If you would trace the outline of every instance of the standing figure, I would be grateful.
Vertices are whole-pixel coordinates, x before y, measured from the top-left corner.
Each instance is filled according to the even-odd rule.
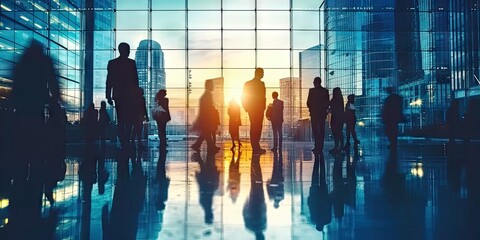
[[[382,119],[385,126],[385,132],[390,143],[388,147],[390,150],[397,151],[398,124],[402,121],[403,117],[402,104],[402,99],[399,95],[394,93],[393,87],[387,87],[386,90],[389,96],[386,99],[382,111]]]
[[[96,110],[94,105],[92,102],[84,112],[84,116],[81,120],[81,124],[83,128],[85,135],[85,139],[87,144],[93,144],[98,137],[98,110]]]
[[[253,79],[245,83],[243,89],[242,104],[246,112],[248,113],[250,121],[250,132],[251,144],[254,154],[263,154],[267,152],[260,147],[260,142],[264,112],[266,107],[266,92],[265,83],[261,81],[264,75],[264,70],[261,68],[255,68],[255,75]]]
[[[206,80],[205,83],[205,92],[201,97],[199,101],[199,113],[193,127],[196,130],[200,131],[200,135],[196,142],[190,147],[196,151],[200,151],[200,147],[205,139],[207,143],[207,151],[210,152],[216,151],[213,140],[212,136],[213,135],[217,125],[216,120],[216,110],[213,103],[213,99],[212,92],[214,89],[214,85],[212,80]]]
[[[156,104],[161,107],[164,111],[161,113],[159,117],[155,118],[157,124],[159,140],[160,140],[160,147],[164,148],[167,146],[166,129],[166,125],[171,119],[171,117],[169,109],[169,100],[170,99],[166,98],[167,92],[165,89],[160,89],[157,93],[155,97]]]
[[[132,103],[135,97],[135,91],[139,86],[138,75],[135,61],[128,58],[130,51],[130,47],[127,43],[121,42],[118,47],[120,54],[118,58],[109,61],[107,69],[108,73],[106,83],[106,98],[109,104],[113,106],[113,100],[115,101],[115,105],[118,121],[117,125],[118,127],[118,134],[122,147],[123,148],[127,146],[129,142],[133,124],[131,119],[128,115],[131,113]]]
[[[149,120],[148,114],[146,106],[146,101],[144,95],[144,91],[141,87],[137,88],[137,89],[135,98],[133,99],[134,103],[132,110],[133,124],[133,135],[132,139],[134,142],[136,137],[137,139],[137,144],[139,149],[143,149],[142,138],[143,123],[144,121],[148,122]]]
[[[455,138],[459,136],[460,130],[460,125],[461,121],[459,109],[459,103],[457,99],[453,99],[455,100],[452,100],[451,104],[447,112],[446,121],[447,128],[448,132],[449,142],[452,143],[454,142]]]
[[[239,136],[239,126],[241,126],[241,120],[240,105],[233,99],[232,99],[229,104],[228,112],[229,118],[229,132],[231,136],[232,142],[232,146],[231,150],[234,150],[236,145],[235,146],[235,141],[237,141],[239,148],[242,147]]]
[[[350,134],[353,138],[355,147],[361,142],[358,140],[355,128],[356,122],[357,120],[355,112],[355,104],[354,106],[355,100],[355,96],[354,94],[350,94],[347,98],[347,103],[345,107],[345,122],[347,127],[346,142],[345,148],[349,148],[350,146]]]
[[[282,132],[283,116],[283,111],[284,105],[283,101],[279,100],[278,97],[278,92],[273,92],[272,94],[272,98],[274,99],[272,104],[271,111],[271,116],[269,116],[270,114],[267,114],[267,118],[271,121],[273,133],[273,137],[274,145],[272,149],[270,150],[275,151],[276,151],[278,146],[281,151],[282,147],[282,142],[283,136]]]
[[[101,101],[101,107],[99,111],[99,136],[101,141],[104,142],[105,142],[106,138],[106,132],[107,128],[111,121],[110,117],[106,109],[106,103],[105,101]]]
[[[340,87],[333,88],[333,95],[330,101],[330,105],[331,119],[330,123],[335,145],[333,149],[330,150],[330,153],[336,153],[340,152],[343,148],[343,133],[344,115],[344,102]]]
[[[327,111],[329,104],[329,94],[327,89],[321,86],[321,78],[317,76],[314,80],[314,88],[309,89],[307,104],[310,113],[312,130],[315,143],[315,147],[311,150],[315,153],[319,153],[323,152],[324,141],[325,135],[325,119],[327,115]]]

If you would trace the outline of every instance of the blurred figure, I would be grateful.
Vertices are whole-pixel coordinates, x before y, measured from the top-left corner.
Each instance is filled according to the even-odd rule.
[[[307,100],[307,105],[310,112],[312,131],[315,143],[313,151],[315,153],[322,153],[324,144],[325,134],[325,119],[327,115],[327,111],[329,103],[329,95],[328,90],[321,86],[321,78],[317,76],[314,80],[314,88],[309,89],[309,92]]]
[[[199,113],[193,127],[196,130],[200,131],[200,135],[196,142],[190,147],[196,151],[200,151],[200,148],[203,141],[206,140],[207,144],[207,151],[210,152],[216,151],[213,140],[212,135],[216,133],[214,133],[217,126],[217,122],[214,118],[216,117],[216,110],[213,103],[212,91],[214,90],[213,80],[206,80],[205,83],[205,92],[201,97],[199,101]]]
[[[261,240],[265,239],[264,232],[267,227],[267,209],[265,201],[263,185],[262,179],[262,174],[261,167],[259,162],[260,154],[252,154],[251,167],[251,187],[249,195],[246,200],[243,210],[243,216],[246,228],[255,234],[256,240]]]
[[[355,128],[357,120],[355,110],[356,112],[355,105],[355,96],[354,94],[350,94],[347,98],[347,103],[345,107],[345,121],[347,128],[346,141],[345,148],[349,148],[350,146],[350,136],[352,136],[354,141],[354,145],[356,149],[357,147],[360,142],[357,137],[356,129]]]
[[[331,121],[330,123],[334,140],[334,148],[329,151],[331,153],[336,153],[340,152],[343,148],[343,135],[344,113],[344,102],[341,90],[339,87],[333,88],[333,95],[329,105],[330,105]],[[348,130],[347,132],[347,138],[348,136]]]
[[[243,89],[242,104],[246,112],[248,113],[250,121],[250,139],[252,148],[254,154],[263,154],[267,152],[260,147],[260,141],[262,130],[262,126],[264,113],[266,106],[266,92],[265,83],[261,81],[264,75],[264,70],[261,68],[255,68],[255,75],[253,79],[245,83]]]
[[[216,150],[218,152],[220,149],[221,148],[216,145],[216,138],[218,127],[220,124],[220,115],[217,109],[214,108],[213,115],[213,119],[212,127],[213,125],[212,134],[212,139],[214,150]]]
[[[158,211],[164,211],[166,206],[165,202],[168,200],[168,191],[170,183],[170,179],[166,175],[166,158],[167,152],[165,151],[160,151],[158,160],[157,165],[157,175],[155,183],[158,184],[158,188],[156,189],[154,193],[155,197],[155,203]]]
[[[382,113],[382,119],[385,126],[385,131],[390,144],[388,147],[390,150],[395,151],[397,150],[398,125],[403,119],[402,99],[399,95],[394,93],[394,87],[387,87],[386,90],[389,96],[387,97],[383,106]]]
[[[41,206],[43,191],[44,159],[48,156],[46,152],[47,146],[47,135],[45,123],[45,105],[49,103],[58,103],[60,99],[59,87],[52,60],[45,54],[43,44],[33,39],[20,58],[13,71],[13,83],[11,97],[12,105],[15,110],[13,125],[13,177],[12,194],[9,200],[9,226],[13,231],[19,233],[16,239],[26,238],[30,234],[35,237],[35,230],[41,218]]]
[[[106,131],[111,121],[110,117],[106,109],[106,103],[105,101],[101,101],[101,106],[99,112],[99,136],[101,141],[104,142],[105,142],[106,138]]]
[[[452,100],[451,104],[447,112],[446,120],[447,132],[450,144],[454,142],[456,137],[460,136],[460,127],[461,121],[459,105],[459,101],[457,99],[453,99],[455,100]]]
[[[136,95],[134,101],[132,116],[133,116],[133,135],[132,139],[134,142],[136,137],[137,139],[137,143],[138,149],[142,149],[143,148],[142,139],[142,133],[144,120],[146,122],[150,121],[149,120],[148,114],[146,106],[146,101],[144,96],[144,92],[143,88],[138,87],[140,88],[137,88]]]
[[[236,146],[234,141],[237,141],[239,148],[243,146],[242,145],[240,141],[239,132],[239,126],[241,126],[241,120],[240,105],[233,99],[232,99],[229,104],[228,112],[229,118],[229,132],[231,136],[232,141],[232,145],[231,150],[234,150]]]
[[[84,115],[81,120],[81,124],[83,128],[85,135],[85,139],[87,144],[91,144],[94,143],[98,136],[98,110],[95,109],[94,103],[91,103],[85,111],[84,110]]]
[[[347,155],[342,154],[338,154],[334,157],[335,159],[332,174],[333,188],[329,196],[332,202],[333,210],[334,217],[340,219],[344,216],[345,211],[344,209],[346,198],[346,192],[347,190],[345,184],[345,180],[343,177],[343,163],[345,156],[350,157]]]
[[[157,124],[159,140],[160,140],[160,145],[162,148],[166,148],[167,144],[166,131],[166,125],[171,119],[171,117],[169,109],[169,100],[170,99],[166,98],[167,92],[165,89],[160,89],[157,93],[155,97],[156,104],[164,110],[159,112],[161,113],[157,116],[153,116]]]
[[[240,190],[240,177],[241,179],[240,166],[241,153],[240,149],[238,152],[238,156],[236,158],[235,155],[235,151],[231,149],[232,153],[232,158],[229,167],[229,173],[228,186],[227,188],[229,189],[230,197],[231,198],[233,203],[236,203]]]
[[[278,146],[281,151],[282,147],[282,142],[283,136],[282,132],[283,116],[283,111],[284,105],[283,101],[279,100],[278,97],[278,92],[273,92],[272,95],[273,101],[271,109],[271,117],[270,114],[267,114],[267,119],[270,120],[272,125],[274,146],[273,145],[272,151],[276,151]]]
[[[323,231],[325,225],[331,223],[332,213],[332,203],[329,195],[328,194],[328,187],[326,182],[325,167],[325,163],[323,154],[315,154],[315,160],[312,175],[311,188],[310,186],[309,196],[307,200],[310,213],[311,220],[316,226],[316,230]]]
[[[199,187],[200,195],[199,202],[203,209],[205,213],[204,218],[205,224],[209,225],[213,224],[213,217],[214,219],[213,210],[213,197],[215,192],[219,186],[219,172],[216,167],[215,162],[215,155],[211,152],[207,152],[206,161],[203,161],[201,157],[199,152],[195,152],[193,155],[194,160],[199,163],[200,167],[200,171],[196,173],[196,177]]]
[[[274,208],[279,208],[279,206],[280,202],[284,199],[285,195],[284,187],[283,164],[283,156],[281,151],[277,152],[274,152],[274,159],[272,175],[271,179],[267,182],[267,190],[269,197],[269,199],[274,201]]]
[[[128,116],[132,108],[132,102],[135,98],[135,92],[139,86],[138,75],[135,60],[129,59],[128,57],[130,53],[130,46],[126,43],[123,42],[118,45],[120,56],[117,58],[109,61],[107,68],[108,72],[106,83],[106,98],[109,104],[113,106],[113,99],[115,102],[115,106],[117,114],[118,124],[118,134],[122,147],[123,148],[127,147],[129,142],[133,124]]]
[[[468,105],[467,109],[465,113],[465,121],[466,129],[465,140],[468,144],[471,139],[476,138],[480,138],[480,125],[479,127],[480,121],[480,100],[476,99],[470,99]]]

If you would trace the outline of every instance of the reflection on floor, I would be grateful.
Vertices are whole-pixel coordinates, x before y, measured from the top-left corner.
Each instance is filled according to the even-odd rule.
[[[362,141],[361,147],[336,155],[328,154],[312,155],[310,143],[286,143],[278,153],[269,152],[263,155],[254,155],[249,147],[231,152],[227,142],[217,154],[197,153],[190,150],[187,142],[169,142],[168,152],[162,151],[153,142],[141,153],[124,154],[110,144],[89,149],[82,145],[68,145],[67,176],[55,190],[56,203],[52,208],[46,199],[43,203],[43,219],[54,219],[52,233],[56,239],[283,239],[479,239],[480,196],[478,166],[480,162],[474,153],[479,145],[447,144],[440,141],[418,140],[403,140],[398,154],[391,154],[380,141]],[[1,230],[8,228],[8,200],[3,198],[0,202]],[[88,167],[88,161],[98,161],[98,167]],[[332,143],[327,143],[325,149],[329,149]],[[262,145],[268,149],[268,142]]]

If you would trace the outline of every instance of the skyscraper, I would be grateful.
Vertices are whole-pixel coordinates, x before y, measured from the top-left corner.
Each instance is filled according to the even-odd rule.
[[[166,88],[166,78],[164,62],[164,54],[159,43],[153,40],[142,40],[139,44],[135,54],[135,58],[137,67],[139,82],[139,86],[144,89],[144,94],[146,101],[147,109],[151,109],[155,104],[155,96],[158,91]]]
[[[300,115],[300,106],[302,106],[300,102],[300,78],[296,77],[287,77],[279,80],[280,84],[280,90],[279,97],[284,103],[284,127],[286,136],[291,137],[294,131],[295,126],[297,121],[301,118]]]
[[[309,113],[307,109],[303,109],[308,96],[308,92],[309,88],[313,87],[313,81],[315,77],[323,77],[321,73],[322,73],[321,59],[323,54],[322,47],[321,45],[316,45],[305,50],[299,53],[299,58],[300,76],[299,83],[300,87],[299,91],[299,101],[298,103],[300,107],[299,112],[299,118],[309,118]],[[325,86],[325,81],[323,81],[321,86]],[[282,94],[279,96],[282,97]]]

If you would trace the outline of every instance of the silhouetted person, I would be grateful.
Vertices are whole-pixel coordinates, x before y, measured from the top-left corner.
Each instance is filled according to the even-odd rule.
[[[43,181],[46,141],[45,122],[45,105],[50,102],[57,104],[60,100],[59,87],[52,61],[44,52],[43,44],[33,40],[20,58],[13,71],[13,83],[11,96],[11,102],[15,111],[13,125],[13,156],[12,160],[13,170],[13,177],[12,194],[9,200],[9,226],[26,234],[31,234],[41,217],[41,205],[43,190]]]
[[[137,88],[135,99],[133,99],[134,102],[132,115],[134,119],[133,120],[133,135],[132,139],[134,142],[136,137],[137,139],[137,145],[139,149],[143,149],[142,139],[143,125],[144,121],[148,122],[149,121],[148,112],[146,106],[146,101],[144,95],[144,90],[141,88]]]
[[[230,197],[231,198],[233,203],[236,203],[240,190],[240,177],[241,179],[240,166],[241,153],[240,149],[238,152],[238,156],[236,158],[235,155],[235,151],[231,150],[232,154],[232,158],[229,167],[228,189],[229,189]]]
[[[461,131],[460,127],[461,121],[459,105],[459,101],[457,99],[453,99],[455,100],[452,100],[451,104],[447,112],[446,120],[447,132],[450,143],[453,143],[456,137],[458,137],[461,135]]]
[[[346,187],[344,183],[345,179],[343,177],[343,162],[346,155],[342,154],[335,155],[335,159],[332,174],[333,188],[330,194],[330,197],[332,201],[333,208],[333,212],[335,217],[341,219],[344,215],[344,207],[346,199]],[[350,156],[347,156],[347,160],[348,158]]]
[[[251,162],[251,187],[249,195],[246,200],[243,210],[243,216],[246,228],[255,234],[257,240],[261,240],[265,239],[263,232],[267,229],[267,221],[266,206],[263,187],[261,167],[259,162],[260,154],[253,154]]]
[[[324,156],[321,152],[320,154],[315,154],[315,159],[314,166],[312,174],[312,180],[308,200],[307,200],[310,213],[311,221],[315,224],[318,231],[323,231],[325,225],[331,223],[332,213],[332,205],[330,197],[328,194],[328,188],[326,183],[325,166]]]
[[[307,104],[310,112],[312,131],[315,143],[313,151],[314,153],[318,153],[323,152],[324,141],[325,137],[325,119],[327,114],[327,110],[329,105],[329,95],[328,90],[321,86],[321,78],[317,76],[314,80],[314,88],[311,88],[308,95]]]
[[[253,153],[258,154],[262,154],[266,152],[265,150],[260,147],[260,141],[262,130],[262,126],[264,113],[266,106],[266,90],[264,82],[261,81],[264,75],[264,70],[261,68],[255,68],[255,77],[251,80],[246,82],[243,87],[242,104],[246,112],[248,113],[250,121],[250,137]]]
[[[212,137],[212,142],[215,150],[218,152],[220,149],[221,148],[216,145],[216,138],[218,127],[220,124],[220,115],[217,109],[214,108],[213,115],[213,119],[212,117],[213,122]]]
[[[465,139],[467,143],[472,139],[475,138],[480,138],[480,100],[476,99],[470,99],[468,103],[467,109],[465,113],[465,125],[466,130]]]
[[[155,198],[155,204],[157,208],[158,211],[164,211],[166,206],[165,202],[168,200],[168,191],[170,183],[170,179],[166,175],[166,158],[167,152],[165,151],[159,151],[159,156],[157,164],[156,182],[157,186],[156,192],[154,192]]]
[[[382,179],[382,185],[385,194],[387,198],[392,205],[397,206],[403,201],[405,194],[406,189],[405,188],[405,178],[404,174],[400,172],[399,167],[398,157],[396,152],[391,151],[388,156],[388,159],[385,166],[385,170],[384,175]]]
[[[105,143],[100,143],[100,148],[98,154],[97,168],[98,184],[98,194],[102,196],[105,192],[105,185],[108,180],[110,173],[106,170],[105,165],[105,160],[106,148]]]
[[[344,103],[342,93],[340,87],[333,88],[333,95],[329,105],[330,105],[331,120],[330,121],[331,128],[334,139],[334,148],[330,150],[330,153],[336,153],[340,152],[343,148],[343,135],[344,113]]]
[[[159,140],[160,140],[160,146],[163,147],[167,147],[166,128],[167,123],[171,120],[171,117],[169,109],[169,100],[170,99],[166,98],[167,92],[165,89],[162,89],[157,92],[155,99],[157,106],[159,106],[164,110],[159,112],[162,112],[157,116],[155,120],[157,124]]]
[[[398,124],[402,121],[403,117],[402,104],[402,99],[399,95],[394,93],[393,87],[387,87],[386,90],[389,96],[387,97],[383,106],[382,113],[382,119],[385,126],[385,130],[387,137],[390,143],[389,148],[390,149],[396,152],[397,148]]]
[[[267,114],[267,118],[271,121],[273,133],[273,142],[274,140],[272,151],[276,151],[278,147],[279,148],[282,149],[282,144],[283,136],[282,132],[283,116],[283,111],[284,105],[283,101],[279,100],[278,97],[278,92],[273,92],[272,95],[273,101],[271,109],[271,117],[270,114]]]
[[[355,130],[357,120],[355,110],[356,112],[355,103],[355,96],[354,94],[350,94],[347,98],[347,103],[345,107],[345,122],[347,127],[346,138],[346,142],[345,147],[348,148],[350,147],[350,136],[353,136],[354,146],[357,147],[360,142],[357,137],[356,128]]]
[[[131,112],[132,102],[135,98],[135,90],[139,87],[137,70],[135,61],[128,58],[130,51],[130,47],[127,43],[121,42],[118,47],[120,55],[118,58],[109,61],[107,69],[108,73],[106,83],[106,98],[109,104],[113,106],[113,99],[115,102],[115,106],[117,114],[118,124],[118,135],[123,148],[127,146],[130,141],[130,136],[132,129],[132,124],[130,116],[128,116]]]
[[[99,136],[101,141],[104,142],[105,142],[106,138],[106,131],[111,121],[111,119],[106,109],[106,103],[105,101],[101,101],[101,106],[99,112]]]
[[[207,156],[205,162],[202,159],[199,152],[195,152],[193,155],[194,160],[199,163],[200,167],[200,171],[196,173],[196,178],[199,185],[199,202],[205,213],[204,220],[206,224],[211,225],[213,222],[213,197],[215,192],[219,186],[219,173],[215,165],[215,155],[211,152],[207,152]]]
[[[98,110],[96,110],[94,105],[92,102],[84,112],[84,116],[81,120],[81,124],[83,128],[85,135],[85,139],[87,143],[87,144],[92,143],[94,143],[98,136]]]
[[[65,135],[66,131],[65,127],[66,123],[66,115],[65,111],[58,102],[51,102],[48,109],[49,115],[47,123],[48,141],[47,156],[45,160],[44,187],[45,195],[49,201],[51,206],[53,205],[55,201],[53,195],[53,191],[56,186],[58,181],[64,180],[66,171],[65,154]]]
[[[232,145],[231,150],[234,150],[236,146],[234,141],[237,141],[239,148],[243,146],[242,145],[240,141],[239,132],[239,126],[241,126],[241,120],[240,105],[233,99],[232,99],[229,104],[228,112],[229,118],[229,131],[232,141]]]
[[[200,151],[200,146],[205,139],[207,143],[207,151],[216,151],[213,140],[212,136],[214,133],[217,126],[216,115],[216,110],[213,103],[213,99],[212,92],[214,89],[213,81],[207,80],[205,83],[205,92],[201,97],[199,101],[199,112],[196,120],[194,124],[194,128],[200,132],[200,135],[196,142],[190,147],[196,151]]]
[[[267,190],[269,197],[269,199],[274,201],[274,205],[273,203],[274,208],[279,208],[280,202],[284,199],[285,195],[284,187],[283,164],[283,156],[281,151],[278,152],[274,152],[274,159],[272,175],[271,179],[267,182]]]

